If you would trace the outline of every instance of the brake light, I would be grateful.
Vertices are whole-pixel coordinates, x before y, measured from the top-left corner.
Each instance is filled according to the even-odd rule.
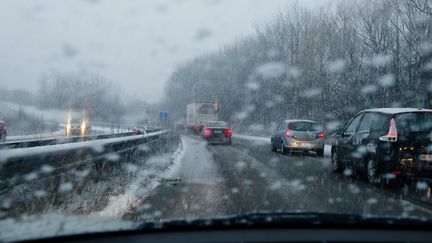
[[[324,138],[325,132],[324,131],[320,131],[317,136],[317,138]]]
[[[293,135],[293,134],[291,130],[287,129],[285,132],[285,136],[288,137],[294,136]]]
[[[225,129],[224,132],[225,135],[231,135],[232,133],[231,129]]]
[[[208,128],[205,128],[204,130],[204,134],[211,134],[212,133],[212,129]]]
[[[380,141],[395,142],[397,141],[398,136],[395,119],[393,118],[391,119],[390,120],[390,124],[388,132],[386,135],[379,137],[379,139]]]

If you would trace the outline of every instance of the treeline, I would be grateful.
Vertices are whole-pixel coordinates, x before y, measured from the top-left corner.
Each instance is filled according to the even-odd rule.
[[[120,98],[118,93],[114,88],[111,82],[107,80],[103,77],[95,74],[82,74],[51,72],[43,77],[40,81],[39,89],[36,95],[37,104],[40,109],[55,109],[76,111],[81,112],[85,112],[91,120],[118,122],[125,113],[126,109],[123,102]]]
[[[431,108],[432,35],[432,0],[360,0],[358,1],[343,1],[318,10],[311,10],[296,6],[281,12],[265,25],[257,27],[256,34],[229,46],[222,48],[219,52],[197,58],[181,66],[172,74],[166,87],[166,106],[174,116],[180,118],[185,115],[186,104],[198,101],[218,100],[221,104],[221,119],[247,125],[256,124],[267,126],[282,118],[308,118],[323,122],[336,121],[344,122],[353,114],[364,108],[398,106]]]

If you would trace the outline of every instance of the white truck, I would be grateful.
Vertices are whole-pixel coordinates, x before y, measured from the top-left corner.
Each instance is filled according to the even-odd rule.
[[[187,109],[186,126],[188,130],[197,133],[199,133],[207,122],[214,121],[218,120],[219,107],[218,102],[198,102],[192,103],[187,105]]]

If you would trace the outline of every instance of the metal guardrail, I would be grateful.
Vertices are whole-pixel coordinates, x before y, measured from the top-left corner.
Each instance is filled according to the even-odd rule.
[[[63,137],[51,138],[39,139],[23,140],[10,142],[0,143],[0,149],[6,149],[25,148],[51,145],[71,143],[86,141],[92,140],[103,139],[118,137],[130,136],[134,134],[131,132],[124,132],[126,133],[110,134],[91,135],[85,136],[75,136]]]
[[[70,165],[83,163],[86,161],[94,161],[104,159],[110,159],[107,155],[115,153],[119,154],[134,150],[141,146],[145,146],[149,147],[153,143],[168,135],[169,130],[155,132],[141,135],[123,134],[125,136],[110,137],[108,135],[96,136],[98,139],[83,141],[77,141],[73,143],[68,143],[49,145],[50,144],[30,147],[0,150],[0,190],[10,186],[20,184],[26,181],[26,176],[32,173],[41,174],[47,173],[43,168],[51,168],[51,170],[56,170],[60,169],[67,170]]]

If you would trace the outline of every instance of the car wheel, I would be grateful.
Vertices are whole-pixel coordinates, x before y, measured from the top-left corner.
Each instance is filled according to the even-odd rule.
[[[340,160],[339,160],[338,156],[336,152],[333,152],[331,158],[331,163],[333,172],[338,173],[340,173],[342,171],[343,167]]]
[[[280,144],[281,144],[280,148],[281,154],[285,155],[289,152],[288,151],[284,145],[283,141],[281,141]]]
[[[276,148],[273,141],[271,141],[271,150],[272,152],[276,152],[277,149]]]
[[[319,149],[316,151],[317,155],[317,156],[322,157],[324,154],[324,149]]]
[[[378,165],[374,159],[373,158],[369,158],[366,165],[366,173],[367,179],[370,184],[376,184],[380,183],[381,179],[379,174]]]

